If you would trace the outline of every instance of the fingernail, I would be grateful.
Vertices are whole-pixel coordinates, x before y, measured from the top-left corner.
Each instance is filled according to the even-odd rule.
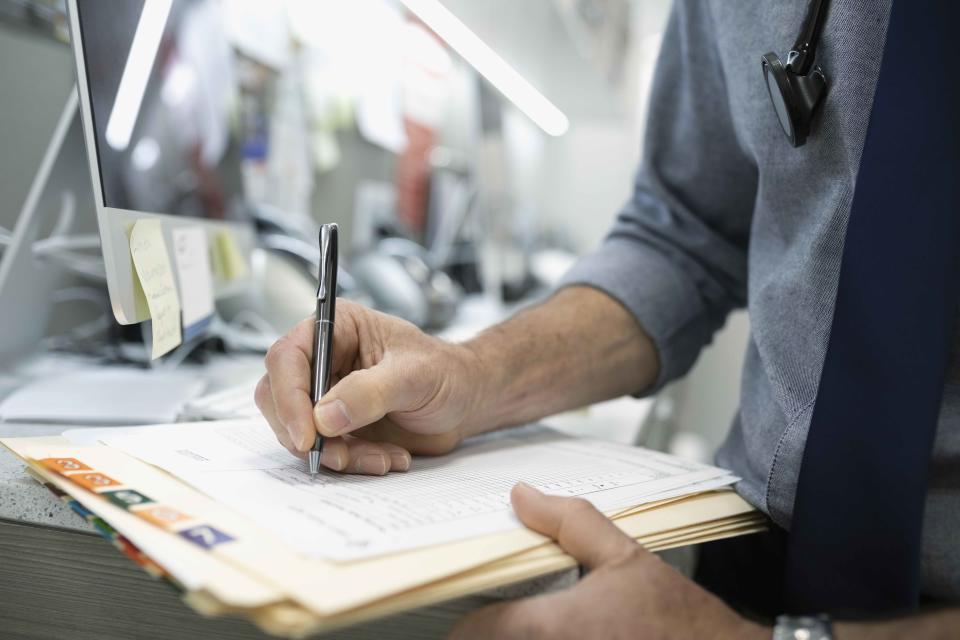
[[[344,461],[341,451],[330,448],[324,448],[321,453],[321,464],[336,471],[342,470],[344,466]]]
[[[308,451],[313,447],[317,437],[316,430],[306,426],[297,428],[297,432],[301,434],[300,439],[300,447],[301,451]]]
[[[531,492],[536,494],[540,494],[541,492],[532,486],[522,481],[518,481],[515,486],[515,489],[525,492]]]
[[[360,473],[375,475],[384,475],[388,470],[388,461],[386,456],[381,454],[367,454],[359,457],[355,464],[356,471]]]
[[[390,454],[391,466],[391,470],[396,471],[406,471],[410,468],[411,460],[410,456],[408,454],[396,452]]]
[[[314,408],[314,414],[320,430],[324,435],[331,436],[335,436],[342,432],[351,426],[351,422],[344,403],[340,399],[318,405]]]
[[[290,441],[297,450],[304,450],[302,443],[304,439],[303,433],[306,431],[301,429],[295,424],[287,424],[286,428]]]

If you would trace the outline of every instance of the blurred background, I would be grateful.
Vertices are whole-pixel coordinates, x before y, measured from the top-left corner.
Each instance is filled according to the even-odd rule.
[[[670,5],[669,0],[444,0],[440,3],[375,0],[287,0],[283,2],[179,0],[162,47],[163,73],[150,108],[141,110],[138,138],[115,145],[105,127],[103,133],[123,180],[104,186],[117,207],[253,222],[267,262],[253,291],[225,304],[224,316],[254,315],[267,333],[279,334],[311,311],[312,301],[295,286],[278,285],[279,274],[302,273],[305,283],[315,276],[317,224],[336,221],[341,227],[342,293],[452,339],[465,336],[546,295],[577,257],[597,246],[629,193],[641,146],[649,87]],[[75,79],[62,1],[0,0],[0,229],[11,229]],[[748,326],[743,313],[734,316],[689,377],[648,401],[628,400],[570,418],[609,430],[627,429],[626,439],[708,460],[728,427],[737,403],[740,364]],[[96,319],[97,310],[81,303],[55,315],[47,334],[55,336]],[[198,85],[193,69],[217,69],[218,86]],[[124,3],[101,3],[120,20],[141,10]],[[104,41],[103,60],[109,61],[111,43]],[[88,227],[96,229],[91,206]]]

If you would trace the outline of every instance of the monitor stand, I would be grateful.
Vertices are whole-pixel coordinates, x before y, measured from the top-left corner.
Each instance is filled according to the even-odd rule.
[[[65,105],[14,227],[10,244],[4,249],[0,263],[0,309],[3,315],[0,330],[0,368],[7,369],[15,362],[36,351],[38,344],[45,335],[53,304],[53,293],[60,286],[63,268],[52,262],[35,258],[34,243],[81,219],[95,220],[94,201],[78,106],[77,90],[74,85],[67,97]]]

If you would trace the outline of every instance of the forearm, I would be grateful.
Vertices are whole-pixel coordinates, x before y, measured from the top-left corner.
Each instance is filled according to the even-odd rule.
[[[532,421],[548,415],[627,394],[639,392],[653,384],[659,374],[659,364],[655,346],[631,314],[610,296],[590,287],[570,287],[560,291],[543,303],[520,313],[511,319],[484,332],[464,345],[476,356],[479,373],[477,419],[471,422],[468,432],[476,433]]]
[[[960,629],[960,609],[949,609],[888,621],[865,623],[835,623],[835,637],[839,640],[898,640],[904,638],[910,638],[914,640],[945,640],[956,638]]]

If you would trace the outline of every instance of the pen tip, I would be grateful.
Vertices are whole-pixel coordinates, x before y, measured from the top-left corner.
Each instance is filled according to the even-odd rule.
[[[310,451],[308,459],[309,463],[309,471],[311,475],[316,475],[319,473],[320,465],[320,451]]]

